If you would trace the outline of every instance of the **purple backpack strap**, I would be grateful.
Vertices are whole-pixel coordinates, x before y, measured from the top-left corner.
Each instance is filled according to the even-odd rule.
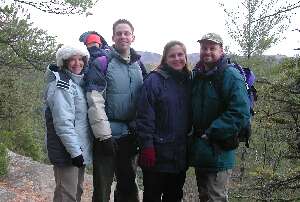
[[[99,67],[101,73],[102,72],[105,76],[107,71],[108,58],[105,56],[99,56],[101,57],[97,57],[95,60],[96,63],[97,61],[97,67]]]

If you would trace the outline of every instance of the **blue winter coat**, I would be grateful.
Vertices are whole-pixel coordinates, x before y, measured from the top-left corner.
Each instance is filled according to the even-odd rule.
[[[195,76],[193,80],[192,91],[192,100],[193,122],[194,128],[200,128],[208,136],[209,141],[199,137],[196,137],[192,145],[191,152],[189,157],[191,165],[210,171],[219,171],[233,168],[235,160],[235,150],[225,151],[216,151],[216,150],[211,143],[214,141],[221,141],[233,135],[237,134],[242,127],[245,127],[248,122],[250,117],[248,96],[244,80],[238,71],[238,70],[231,66],[228,66],[226,58],[222,58],[219,62],[215,69],[205,73],[202,66],[196,66],[194,70]],[[218,74],[223,70],[222,90],[222,99],[216,89],[215,79],[219,79]]]
[[[191,127],[190,114],[190,81],[188,77],[180,82],[174,79],[168,72],[161,69],[154,71],[145,79],[138,102],[138,109],[136,122],[137,126],[137,132],[141,148],[154,147],[156,155],[156,159],[155,166],[151,170],[162,172],[170,172],[174,173],[182,171],[187,168],[187,160],[186,155],[187,147],[187,135]]]

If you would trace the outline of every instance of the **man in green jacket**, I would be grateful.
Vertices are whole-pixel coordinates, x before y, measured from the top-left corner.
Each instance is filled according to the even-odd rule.
[[[195,169],[200,201],[228,201],[228,184],[231,172],[235,162],[235,147],[237,143],[237,135],[241,128],[245,126],[249,120],[250,116],[248,96],[244,80],[236,68],[228,63],[228,58],[225,57],[223,50],[223,40],[218,34],[212,33],[208,33],[199,40],[200,46],[200,60],[193,71],[192,103],[193,113],[194,138],[191,146],[190,159],[190,163]]]

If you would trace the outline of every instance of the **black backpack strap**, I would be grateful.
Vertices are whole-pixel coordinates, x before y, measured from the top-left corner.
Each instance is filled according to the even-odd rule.
[[[250,88],[250,90],[252,93],[254,100],[255,101],[257,101],[258,97],[257,95],[257,91],[255,87],[254,86],[253,84]]]
[[[228,103],[226,102],[225,97],[223,93],[223,88],[224,72],[224,67],[223,70],[217,72],[216,75],[215,74],[211,80],[211,83],[215,90],[217,94],[221,101],[221,103],[226,103],[223,106],[223,107],[218,108],[221,110],[220,113],[224,111]]]
[[[145,66],[139,58],[136,62],[137,62],[142,72],[143,80],[147,77],[148,74]],[[106,69],[107,68],[109,63],[110,63],[113,58],[111,54],[108,54],[107,57],[107,65]]]
[[[223,89],[224,71],[224,70],[232,65],[230,58],[226,58],[222,63],[221,65],[218,69],[215,75],[213,76],[211,81],[219,97],[222,101],[226,101],[224,100]]]
[[[229,58],[227,58],[227,63],[224,63],[222,67],[220,67],[220,71],[219,69],[216,74],[212,79],[212,84],[214,87],[218,95],[218,96],[222,101],[222,103],[226,103],[226,105],[228,104],[225,99],[225,96],[223,94],[223,89],[224,71],[225,69],[231,67],[236,68],[233,63],[231,63]],[[244,79],[245,83],[247,82]]]
[[[141,60],[139,60],[137,61],[139,65],[142,72],[143,79],[145,79],[147,75],[148,74],[144,64],[143,64]]]

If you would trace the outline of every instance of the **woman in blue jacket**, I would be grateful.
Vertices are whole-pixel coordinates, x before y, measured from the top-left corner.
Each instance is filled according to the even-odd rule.
[[[63,46],[57,51],[56,55],[57,65],[49,65],[46,74],[46,81],[47,83],[44,100],[46,106],[45,115],[47,130],[47,148],[49,160],[53,165],[56,187],[54,193],[53,201],[57,202],[70,201],[79,201],[83,192],[84,169],[86,165],[92,163],[92,136],[89,128],[87,112],[87,104],[84,91],[82,87],[83,77],[83,70],[89,58],[89,53],[83,44],[68,46]]]
[[[137,132],[140,144],[141,152],[139,158],[139,165],[141,166],[143,173],[144,194],[143,199],[144,202],[159,202],[157,201],[172,202],[181,201],[183,194],[182,190],[185,180],[187,166],[186,151],[186,147],[187,135],[190,129],[190,73],[187,67],[187,57],[185,45],[178,41],[171,41],[165,45],[161,63],[155,70],[151,72],[144,82],[140,98],[138,102],[138,109],[136,122],[137,126]]]

